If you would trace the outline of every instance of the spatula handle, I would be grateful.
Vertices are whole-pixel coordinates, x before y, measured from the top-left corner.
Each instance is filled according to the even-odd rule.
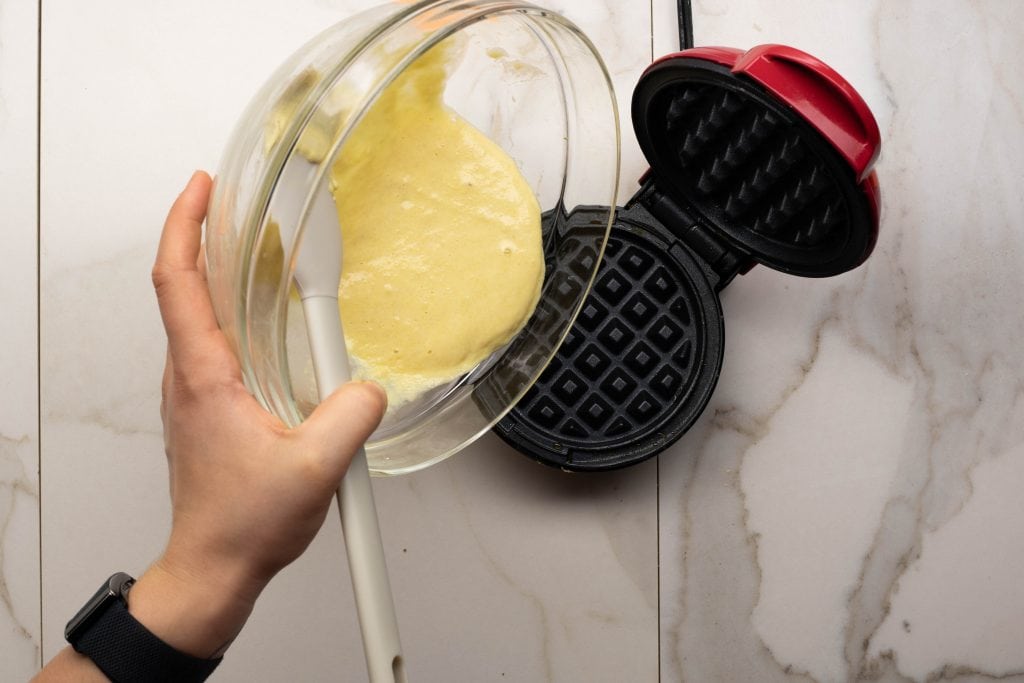
[[[405,683],[396,616],[377,519],[368,469],[364,450],[360,448],[353,459],[337,493],[343,531],[345,539],[369,674],[371,683]]]
[[[406,683],[395,609],[387,572],[384,552],[365,452],[361,447],[352,460],[337,493],[342,525],[369,676],[371,683]],[[319,394],[322,400],[350,379],[351,375],[339,313],[337,297],[311,296],[302,300]]]

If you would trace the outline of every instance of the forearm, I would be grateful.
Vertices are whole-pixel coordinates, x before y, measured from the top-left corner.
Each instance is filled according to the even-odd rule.
[[[176,650],[205,660],[221,656],[243,627],[252,610],[256,595],[250,599],[239,598],[236,590],[225,585],[221,578],[182,575],[181,570],[169,570],[162,560],[154,564],[131,589],[128,596],[129,612],[151,632]]]
[[[90,659],[74,651],[71,647],[67,645],[32,679],[33,683],[107,683],[108,679]]]

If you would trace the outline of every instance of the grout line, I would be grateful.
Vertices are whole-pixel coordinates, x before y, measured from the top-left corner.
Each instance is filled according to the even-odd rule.
[[[37,80],[36,103],[36,265],[37,373],[36,397],[37,401],[37,455],[39,584],[39,651],[37,663],[41,669],[43,662],[44,651],[43,610],[43,521],[42,450],[42,340],[41,254],[42,248],[41,206],[42,90],[42,0],[37,0],[37,58],[36,62]]]
[[[659,683],[662,679],[662,656],[661,609],[662,605],[661,586],[661,549],[660,542],[661,538],[660,517],[660,457],[656,459],[656,494],[655,498],[656,510],[656,557],[657,579],[656,583],[657,607],[656,611],[657,625],[657,663],[658,679]]]
[[[658,683],[662,682],[662,459],[654,457],[654,559],[656,607],[654,611],[656,623],[654,629],[657,640],[655,649],[657,658],[657,679]],[[654,0],[650,0],[650,60],[654,61]]]

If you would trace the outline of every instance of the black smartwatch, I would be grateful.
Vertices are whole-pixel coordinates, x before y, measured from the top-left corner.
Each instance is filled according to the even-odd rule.
[[[90,658],[113,683],[150,683],[177,682],[188,683],[205,681],[223,659],[201,659],[181,652],[166,644],[137,621],[128,611],[127,595],[135,580],[124,572],[112,575],[68,623],[65,630],[65,638],[76,651]]]

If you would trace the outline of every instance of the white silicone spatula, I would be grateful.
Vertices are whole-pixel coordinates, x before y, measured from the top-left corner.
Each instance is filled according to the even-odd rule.
[[[288,196],[289,188],[307,188],[315,173],[315,165],[293,156],[286,164],[278,184],[283,193],[275,197],[273,208],[298,210],[283,215],[295,216],[306,210],[305,230],[295,263],[294,278],[301,298],[319,395],[322,400],[351,378],[349,363],[339,310],[338,291],[341,274],[342,243],[334,202],[321,184],[307,207],[298,206],[305,197]],[[369,675],[371,683],[405,683],[405,677],[394,604],[388,577],[365,451],[361,447],[351,462],[337,494],[342,526]],[[294,225],[280,225],[282,242],[287,245],[292,242]]]

